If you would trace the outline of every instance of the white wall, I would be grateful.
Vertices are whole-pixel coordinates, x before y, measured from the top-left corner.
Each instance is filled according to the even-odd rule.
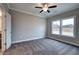
[[[35,16],[23,13],[15,11],[11,11],[11,16],[12,14],[11,18],[12,16],[12,43],[20,42],[23,41],[27,41],[37,39],[46,37],[45,36],[45,26],[46,28],[45,24],[46,26],[45,22],[46,24],[45,19],[40,18]]]
[[[47,19],[47,25],[46,36],[50,38],[53,38],[54,40],[54,38],[58,40],[67,42],[77,44],[79,47],[79,9],[74,10],[69,12],[64,13],[51,17]],[[59,18],[59,20],[67,17],[71,17],[72,16],[76,16],[75,21],[76,22],[75,25],[75,37],[73,38],[74,37],[70,37],[59,35],[57,35],[51,34],[51,22],[54,20],[58,20]]]

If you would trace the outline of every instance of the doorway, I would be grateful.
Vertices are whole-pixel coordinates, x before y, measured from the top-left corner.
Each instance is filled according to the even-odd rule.
[[[2,11],[0,7],[0,53],[1,55],[2,47]]]
[[[2,53],[11,46],[11,15],[7,12],[5,8],[0,6],[0,54],[4,54]]]

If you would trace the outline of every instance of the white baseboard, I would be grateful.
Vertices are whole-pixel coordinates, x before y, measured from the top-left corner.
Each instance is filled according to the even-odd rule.
[[[56,38],[48,37],[49,38],[57,40],[63,42],[70,44],[77,46],[79,46],[79,44],[72,42],[67,41],[65,40],[61,40]]]
[[[45,38],[43,37],[37,37],[35,38],[31,38],[23,40],[15,41],[11,42],[13,43],[11,44],[18,43],[26,41],[29,41],[38,39]]]

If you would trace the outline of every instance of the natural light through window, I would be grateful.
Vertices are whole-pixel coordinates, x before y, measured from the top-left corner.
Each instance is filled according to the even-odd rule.
[[[72,36],[74,35],[74,18],[69,18],[71,19],[66,19],[62,20],[62,27],[61,25],[62,30],[61,32],[63,34],[61,35]]]
[[[52,34],[56,34],[68,36],[74,36],[74,17],[70,18],[60,20],[54,21],[52,23]],[[61,25],[60,26],[60,24],[61,24]]]
[[[52,24],[52,34],[60,34],[60,21],[58,19],[57,21],[53,21]]]

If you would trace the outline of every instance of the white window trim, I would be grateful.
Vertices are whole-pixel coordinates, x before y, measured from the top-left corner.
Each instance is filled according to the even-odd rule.
[[[76,16],[69,16],[71,17],[67,17],[60,19],[60,34],[53,34],[52,31],[52,27],[51,29],[51,34],[56,35],[58,35],[66,37],[70,37],[75,38],[76,36]],[[62,35],[62,20],[65,19],[69,19],[70,18],[74,18],[74,25],[73,32],[73,36]],[[58,20],[53,20],[56,21]],[[52,26],[52,24],[50,25]],[[52,22],[53,22],[53,21],[52,20]]]
[[[59,34],[56,34],[52,33],[52,29],[51,29],[51,33],[55,35],[60,35],[60,27],[59,29]],[[59,20],[55,20],[52,22],[57,21],[60,21],[61,24],[61,21]],[[52,23],[51,24],[51,28],[52,28]]]

